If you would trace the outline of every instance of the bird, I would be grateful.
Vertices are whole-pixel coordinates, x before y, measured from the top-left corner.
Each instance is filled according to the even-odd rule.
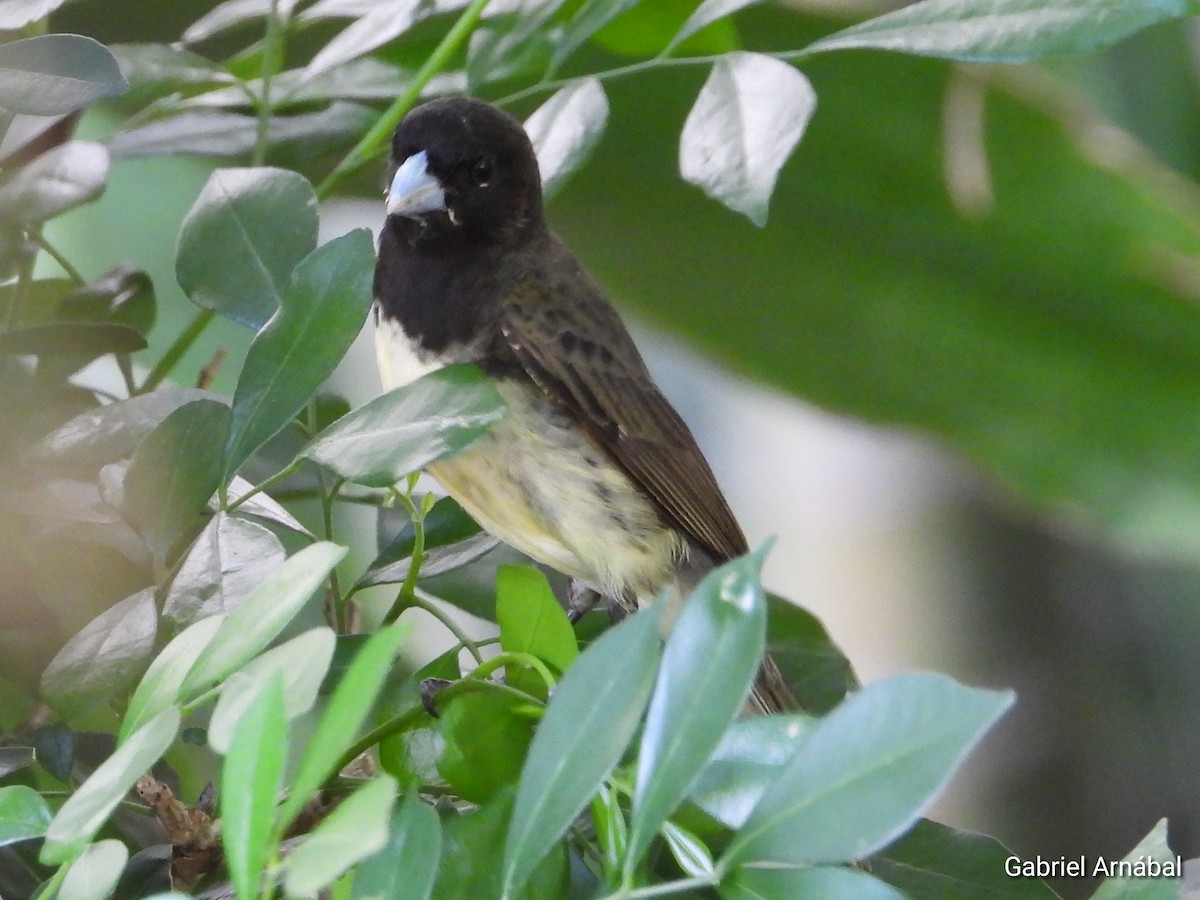
[[[653,379],[625,325],[597,283],[547,223],[536,153],[521,123],[505,110],[479,99],[455,95],[428,101],[410,110],[396,128],[391,141],[384,224],[379,237],[373,304],[377,358],[384,389],[396,389],[448,364],[473,363],[491,380],[508,407],[505,416],[469,447],[425,469],[488,532],[532,559],[572,578],[575,612],[602,596],[613,610],[633,611],[671,586],[684,596],[712,567],[748,552],[747,541],[693,435]],[[764,714],[799,707],[773,662],[766,656],[748,704]]]

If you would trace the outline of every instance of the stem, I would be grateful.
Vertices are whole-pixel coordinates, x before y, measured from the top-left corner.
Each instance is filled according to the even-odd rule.
[[[324,473],[319,470],[317,474],[322,508],[324,539],[332,542],[334,538],[333,517],[333,504],[337,493],[343,483],[343,479],[335,478],[331,487],[327,491]],[[347,633],[348,619],[347,610],[348,606],[347,599],[342,592],[336,566],[330,572],[329,579],[334,617],[335,630],[340,634]]]
[[[201,309],[185,329],[163,355],[148,375],[137,393],[144,394],[154,390],[168,377],[183,357],[192,347],[217,314],[212,309]]]
[[[408,493],[397,495],[406,507],[414,530],[414,542],[408,571],[394,602],[383,619],[383,625],[391,625],[408,608],[416,605],[416,587],[421,567],[425,560],[425,543],[424,514],[412,501],[410,484]]]
[[[477,643],[465,634],[453,620],[434,604],[418,595],[413,596],[410,607],[422,610],[439,621],[464,648],[468,651],[478,664],[483,664],[483,659]]]
[[[318,187],[316,192],[319,199],[325,199],[341,181],[382,152],[395,128],[414,103],[432,77],[442,70],[467,39],[485,10],[489,0],[473,0],[416,73],[406,89],[391,105]]]
[[[639,898],[665,896],[698,889],[714,887],[718,882],[714,875],[713,877],[696,877],[678,880],[662,884],[647,886],[630,890],[622,888],[617,893],[605,896],[602,900],[633,900]]]
[[[254,166],[264,165],[269,148],[269,129],[273,110],[271,99],[272,78],[281,66],[284,53],[285,33],[278,11],[277,0],[271,0],[266,19],[266,28],[260,74],[261,85],[256,107],[257,118],[256,125],[256,139],[251,161]]]
[[[225,511],[232,512],[252,497],[279,482],[284,480],[297,472],[301,465],[301,460],[294,460],[288,466],[265,479],[234,501],[224,505]]]
[[[553,675],[540,659],[530,653],[505,651],[498,654],[480,665],[475,671],[471,673],[471,677],[482,678],[503,666],[510,664],[524,666],[534,669],[543,680],[548,690],[552,690],[557,682]]]
[[[30,232],[30,236],[34,243],[57,263],[74,283],[81,286],[86,284],[86,280],[81,274],[59,250],[47,240],[39,228]]]
[[[6,330],[11,330],[19,321],[20,312],[25,303],[29,293],[35,261],[35,254],[28,251],[27,245],[21,248],[18,269],[18,277],[16,286],[6,314]],[[36,227],[30,229],[25,233],[27,238],[36,243],[37,237],[40,233],[40,228]]]
[[[583,76],[546,80],[517,91],[496,101],[497,105],[504,106],[528,97],[559,89],[586,77],[604,81],[620,78],[659,68],[710,65],[721,59],[721,55],[670,58],[660,56],[604,71]],[[768,54],[763,55],[781,56],[781,54]]]

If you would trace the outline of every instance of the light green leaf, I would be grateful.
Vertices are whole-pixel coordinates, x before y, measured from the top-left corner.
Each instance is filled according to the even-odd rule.
[[[174,740],[180,724],[180,713],[177,707],[169,707],[137,730],[81,784],[58,811],[48,828],[39,859],[43,864],[50,865],[63,862],[83,848],[104,824],[113,810],[133,785],[165,752]]]
[[[284,688],[285,709],[288,720],[294,719],[312,709],[332,659],[336,638],[332,629],[323,627],[310,630],[261,654],[226,679],[221,686],[221,694],[210,719],[207,731],[208,744],[219,753],[227,753],[240,719],[267,681],[276,676],[281,677]]]
[[[50,810],[45,801],[37,791],[25,785],[17,784],[0,787],[0,846],[41,837],[45,834],[52,818]]]
[[[307,402],[337,365],[360,330],[372,299],[374,252],[370,233],[360,228],[317,248],[296,266],[282,300],[282,306],[258,334],[250,347],[234,396],[231,432],[226,450],[225,471],[227,478],[256,450],[285,426]]]
[[[352,900],[429,900],[441,853],[441,822],[435,810],[423,801],[416,790],[411,790],[393,815],[385,845],[359,866],[352,887]]]
[[[685,797],[689,787],[717,747],[724,733],[741,711],[762,660],[765,639],[766,601],[759,579],[763,555],[756,552],[720,567],[707,575],[686,602],[668,637],[640,743],[627,854],[623,866],[629,878],[665,819]]]
[[[245,602],[226,618],[187,676],[181,691],[184,696],[192,696],[235,671],[263,650],[285,627],[320,587],[329,573],[346,552],[346,548],[327,542],[319,542],[303,549],[290,558],[258,587]]]
[[[221,450],[229,428],[230,410],[223,403],[207,400],[200,400],[181,407],[171,413],[148,435],[135,452],[124,478],[126,511],[158,561],[167,563],[169,553],[181,539],[197,526],[200,515],[219,486],[221,477]]]
[[[87,106],[101,99],[122,93],[127,87],[113,56],[103,45],[91,38],[67,34],[51,34],[13,41],[0,46],[0,107],[13,112],[34,115],[62,115]],[[21,5],[28,11],[27,0],[20,0]]]
[[[1012,62],[1034,59],[1051,54],[1082,53],[1104,48],[1152,24],[1190,15],[1197,10],[1186,0],[924,0],[856,25],[819,40],[808,48],[809,52],[862,48],[873,48],[978,62]]]
[[[816,94],[805,76],[788,64],[762,54],[739,52],[726,54],[715,63],[686,120],[680,140],[679,166],[682,177],[761,227],[766,224],[770,199],[781,167],[802,136],[816,106]]]
[[[176,261],[176,277],[193,302],[255,329],[261,327],[278,309],[294,269],[317,245],[317,203],[314,189],[303,176],[288,170],[260,167],[219,169],[212,174],[181,225]]]
[[[237,608],[268,575],[282,565],[286,557],[283,545],[273,532],[256,523],[219,511],[209,522],[191,547],[177,571],[163,604],[162,615],[179,626],[186,626],[200,619],[230,612]]]
[[[565,672],[578,655],[578,642],[567,615],[555,596],[545,575],[533,567],[505,564],[497,570],[496,619],[500,629],[501,646],[505,651],[531,654],[546,663],[558,673]],[[546,686],[536,673],[518,666],[509,666],[506,675],[507,683],[536,697],[546,697]]]
[[[382,0],[369,11],[354,20],[342,31],[326,43],[315,55],[306,68],[306,75],[311,78],[365,55],[383,46],[401,35],[430,11],[429,5],[419,0]]]
[[[410,384],[387,393],[331,424],[299,456],[315,461],[353,483],[389,488],[407,474],[468,447],[505,414],[505,404],[490,380],[475,365],[465,364],[439,369]]]
[[[260,19],[268,15],[272,7],[272,0],[224,0],[207,12],[184,31],[181,39],[186,43],[198,43],[227,29],[249,21]]]
[[[341,756],[355,740],[371,712],[401,644],[410,629],[406,624],[397,623],[374,634],[360,650],[335,689],[326,706],[325,711],[308,742],[308,746],[279,815],[280,821],[285,824],[290,823],[315,791],[334,773]]]
[[[764,794],[722,858],[722,869],[752,861],[798,865],[857,860],[874,852],[904,832],[936,796],[973,745],[1012,702],[1013,694],[964,687],[943,676],[922,673],[900,676],[869,685],[843,703],[816,726]]]
[[[68,0],[0,0],[0,29],[15,32],[34,22],[44,18],[64,4]]]
[[[153,660],[130,699],[123,718],[118,738],[118,745],[144,724],[169,707],[182,701],[182,687],[186,677],[200,655],[209,646],[224,620],[225,616],[214,616],[196,622],[173,638]]]
[[[1167,819],[1158,822],[1148,835],[1126,855],[1125,860],[1132,864],[1129,876],[1118,875],[1116,866],[1110,867],[1114,874],[1105,878],[1091,900],[1173,900],[1180,896],[1180,872],[1176,869],[1179,859],[1167,844]],[[1175,871],[1175,877],[1162,877],[1167,865]]]
[[[826,900],[830,898],[852,898],[856,900],[911,900],[907,896],[866,873],[851,869],[827,867],[804,868],[772,867],[747,867],[740,868],[720,883],[719,892],[723,900]]]
[[[583,809],[620,758],[636,730],[652,688],[661,653],[659,630],[663,603],[633,615],[601,636],[576,660],[560,682],[540,724],[525,759],[507,839],[503,871],[504,896],[513,897],[541,859]]]
[[[386,775],[378,775],[359,788],[335,808],[333,812],[290,853],[283,863],[284,884],[289,895],[304,897],[315,896],[317,891],[333,882],[350,867],[384,847],[388,841],[388,830],[397,787],[395,780]]]
[[[732,15],[738,11],[761,0],[703,0],[680,29],[668,46],[668,51],[676,47],[688,38],[714,22]]]
[[[110,701],[133,683],[153,654],[157,625],[157,614],[152,587],[131,595],[99,615],[68,641],[47,666],[41,678],[41,693],[46,702],[65,717],[74,716],[103,701]]]
[[[451,700],[440,712],[438,724],[445,743],[443,751],[437,762],[437,770],[462,798],[475,803],[485,802],[505,787],[516,782],[533,734],[534,719],[528,715],[528,708],[535,704],[507,694],[469,693]]]
[[[667,846],[675,860],[685,874],[694,878],[712,878],[716,870],[711,853],[705,844],[694,835],[670,821],[662,823],[661,832]]]
[[[222,771],[219,797],[223,847],[231,881],[239,900],[252,900],[258,896],[259,880],[271,852],[271,835],[277,798],[287,757],[288,735],[282,679],[277,675],[264,684],[255,700],[246,711],[236,729]]]
[[[0,217],[7,222],[42,223],[98,197],[106,185],[110,166],[109,154],[103,145],[87,141],[73,140],[49,150],[16,171],[0,186]],[[13,44],[0,45],[0,58],[5,49]]]
[[[609,114],[608,102],[600,81],[594,78],[585,78],[573,82],[558,91],[528,117],[525,128],[535,149],[545,197],[552,197],[590,157],[604,132]]]
[[[107,839],[89,845],[71,864],[59,889],[57,900],[106,900],[114,889],[129,858],[129,852],[121,840]]]

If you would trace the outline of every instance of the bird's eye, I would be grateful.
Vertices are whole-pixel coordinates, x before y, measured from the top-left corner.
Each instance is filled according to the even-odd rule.
[[[494,173],[492,161],[485,157],[476,161],[473,166],[471,171],[471,175],[473,179],[478,186],[486,186],[490,181]]]

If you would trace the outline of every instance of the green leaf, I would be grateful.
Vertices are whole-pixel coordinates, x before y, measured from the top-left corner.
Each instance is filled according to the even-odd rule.
[[[224,616],[213,616],[194,623],[171,640],[153,660],[131,698],[125,712],[118,737],[119,745],[144,724],[172,705],[182,701],[182,689],[186,676],[200,656],[213,640],[224,620]]]
[[[63,783],[70,783],[75,759],[76,745],[76,736],[74,731],[63,723],[59,722],[40,727],[33,732],[32,739],[37,761],[44,770]]]
[[[271,851],[271,838],[277,795],[280,789],[287,756],[288,737],[282,679],[276,676],[266,683],[239,723],[226,756],[221,777],[219,805],[222,828],[222,841],[230,878],[239,900],[252,900],[258,896],[259,880]]]
[[[361,649],[340,681],[311,737],[288,796],[281,808],[279,816],[281,823],[290,823],[315,791],[335,772],[341,755],[351,746],[369,715],[388,675],[400,645],[409,631],[408,626],[397,623],[376,633]]]
[[[377,487],[390,487],[407,474],[453,454],[472,444],[503,416],[506,408],[493,383],[473,364],[464,364],[441,368],[408,385],[388,392],[332,424],[299,454],[322,465],[351,482]]]
[[[56,34],[33,37],[0,45],[0,106],[12,112],[48,116],[68,113],[124,91],[126,84],[111,53],[94,39],[77,35]]]
[[[431,11],[426,5],[408,0],[383,0],[351,23],[322,47],[314,56],[305,71],[309,79],[367,54],[390,42],[401,35]]]
[[[716,62],[686,120],[680,140],[679,168],[682,177],[761,227],[766,223],[769,203],[781,167],[802,136],[816,106],[816,94],[805,76],[788,64],[762,54],[731,52]]]
[[[575,662],[561,680],[539,726],[523,766],[504,855],[504,896],[513,897],[545,853],[564,833],[623,754],[637,728],[654,683],[661,652],[659,630],[663,603],[631,616],[598,638]]]
[[[129,852],[121,840],[107,839],[89,845],[71,864],[57,894],[57,900],[106,900],[114,889],[129,858]]]
[[[79,414],[42,439],[31,452],[31,457],[41,461],[59,462],[93,468],[131,456],[141,442],[166,417],[180,407],[200,399],[216,399],[217,395],[204,391],[166,386],[145,395],[129,398]]]
[[[957,900],[1056,900],[1057,896],[1041,879],[1029,877],[1013,877],[1005,871],[1006,861],[1014,857],[1011,851],[994,838],[958,830],[927,820],[920,820],[907,834],[869,860],[869,870],[877,877],[912,897],[952,896]]]
[[[552,69],[556,69],[570,56],[600,29],[623,13],[637,5],[642,0],[586,0],[566,28],[564,37],[556,43],[551,63]]]
[[[1192,14],[1196,9],[1184,0],[981,0],[924,0],[843,30],[812,44],[807,50],[811,52],[860,48],[873,48],[977,62],[1018,62],[1053,54],[1084,53],[1106,47],[1150,25]]]
[[[392,817],[386,844],[358,867],[352,887],[352,900],[429,900],[441,853],[441,823],[435,810],[423,801],[416,790],[411,790]]]
[[[496,617],[500,630],[500,641],[503,649],[510,652],[531,654],[546,663],[558,673],[565,672],[578,655],[578,646],[574,631],[564,610],[555,596],[545,575],[533,567],[505,564],[497,570]],[[521,667],[511,665],[506,673],[507,684],[541,699],[546,696],[546,686],[539,675]]]
[[[967,688],[943,676],[922,673],[900,676],[870,685],[844,702],[816,726],[767,790],[721,859],[722,867],[760,861],[797,865],[849,861],[867,856],[903,833],[936,796],[974,744],[1011,703],[1013,694]]]
[[[224,512],[218,512],[207,524],[180,564],[163,604],[162,615],[180,627],[207,617],[231,612],[238,607],[267,576],[282,565],[286,557],[283,545],[273,532],[257,524]]]
[[[0,846],[37,838],[44,836],[52,817],[48,805],[37,791],[25,785],[18,784],[0,787]]]
[[[109,154],[103,145],[93,142],[73,140],[47,151],[13,173],[0,187],[0,217],[7,222],[42,223],[98,197],[106,185],[109,171]],[[0,58],[4,49],[14,45],[0,45]]]
[[[505,832],[512,806],[511,795],[504,794],[468,814],[453,816],[444,823],[441,861],[432,896],[435,900],[456,900],[467,897],[505,897],[511,900],[558,900],[566,895],[567,879],[567,858],[563,841],[552,842],[541,848],[542,861],[529,876],[524,889],[502,895],[502,857]]]
[[[156,299],[152,280],[148,274],[126,265],[118,265],[82,288],[73,291],[59,304],[55,314],[59,319],[109,323],[128,326],[143,336],[147,335],[153,326],[156,316]]]
[[[41,696],[61,715],[70,718],[102,702],[111,701],[135,681],[153,654],[157,628],[157,612],[154,600],[155,589],[151,587],[133,594],[99,615],[68,641],[48,665],[41,678]]]
[[[182,224],[176,258],[176,276],[185,293],[197,304],[253,328],[260,328],[279,308],[295,267],[316,248],[318,214],[315,193],[306,178],[294,172],[267,167],[218,169],[211,175]]]
[[[0,780],[13,773],[31,765],[34,760],[34,748],[29,746],[6,746],[0,748]]]
[[[768,626],[766,651],[775,661],[788,685],[804,710],[814,714],[823,714],[834,708],[845,698],[847,691],[857,687],[857,680],[847,658],[833,642],[821,622],[810,612],[774,595],[768,594]]]
[[[629,878],[664,821],[686,796],[688,789],[742,709],[762,660],[765,641],[766,601],[759,579],[763,554],[754,553],[712,570],[701,582],[685,604],[667,640],[640,743],[628,847],[623,869]]]
[[[158,43],[140,43],[136,44],[110,44],[109,49],[116,59],[122,73],[134,92],[141,96],[148,92],[166,94],[178,91],[183,86],[204,88],[224,84],[236,84],[236,78],[222,66],[202,56],[172,44]]]
[[[703,0],[690,16],[670,43],[668,49],[672,49],[686,41],[690,37],[713,23],[732,15],[739,10],[756,3],[761,0]]]
[[[662,824],[661,833],[669,850],[682,871],[688,876],[694,878],[712,878],[715,873],[715,867],[711,853],[705,844],[694,835],[674,823],[667,821]]]
[[[225,0],[207,12],[183,32],[182,39],[184,43],[198,43],[227,29],[248,22],[263,18],[271,12],[271,0]]]
[[[1101,884],[1091,900],[1173,900],[1180,896],[1180,873],[1177,868],[1179,859],[1167,844],[1167,820],[1162,818],[1141,842],[1123,859],[1131,864],[1127,871],[1129,875],[1119,874],[1120,870],[1116,865],[1109,864],[1110,875]],[[1162,877],[1169,866],[1175,877]]]
[[[439,726],[446,745],[437,764],[438,771],[463,799],[476,803],[485,802],[505,787],[516,782],[533,735],[534,719],[527,713],[534,704],[508,694],[468,693],[454,699],[440,711]]]
[[[261,584],[247,600],[226,618],[185,679],[181,692],[184,697],[193,696],[232,673],[262,651],[283,629],[309,600],[347,550],[330,542],[318,542],[296,553]]]
[[[545,197],[552,197],[590,157],[604,132],[609,112],[607,97],[598,78],[585,78],[573,82],[558,91],[528,117],[525,128],[535,148]]]
[[[206,399],[183,406],[171,413],[146,437],[133,456],[125,476],[125,510],[158,561],[167,563],[171,549],[197,525],[201,513],[221,483],[221,449],[229,429],[230,411],[224,404]]]
[[[307,631],[288,641],[261,654],[223,682],[219,699],[210,718],[207,733],[208,744],[219,753],[227,753],[242,714],[258,695],[266,682],[277,676],[283,681],[286,717],[290,720],[306,713],[315,703],[332,658],[335,644],[335,633],[326,626]]]
[[[257,335],[250,348],[234,395],[232,424],[225,462],[225,476],[231,476],[248,456],[284,427],[312,396],[336,366],[360,330],[372,298],[374,255],[370,234],[359,228],[318,248],[296,266],[279,310]]]
[[[726,900],[823,900],[835,897],[853,898],[857,900],[910,900],[905,895],[866,873],[851,869],[828,867],[804,868],[770,867],[742,867],[720,883],[719,894]]]
[[[92,774],[63,804],[48,827],[39,859],[45,866],[64,862],[88,844],[132,786],[165,752],[176,736],[180,722],[179,708],[170,707],[157,715],[135,732],[109,757]]]
[[[92,359],[111,353],[130,353],[144,348],[147,342],[136,330],[124,325],[105,323],[73,323],[63,322],[27,326],[0,334],[0,354],[51,356],[77,356]]]
[[[741,828],[764,793],[819,721],[799,714],[758,717],[737,722],[726,731],[712,756],[691,787],[689,798],[711,816],[733,830]]]
[[[386,775],[379,775],[367,782],[339,804],[330,815],[289,854],[282,866],[285,887],[290,896],[311,896],[334,881],[350,867],[384,847],[388,841],[388,829],[397,789],[396,781]]]
[[[424,517],[423,524],[426,563],[433,561],[432,551],[445,547],[459,544],[480,534],[483,529],[453,498],[445,497],[438,500]],[[361,587],[384,583],[402,583],[407,575],[415,543],[415,530],[410,521],[387,545],[365,571],[356,586]],[[423,563],[422,572],[426,570]]]

